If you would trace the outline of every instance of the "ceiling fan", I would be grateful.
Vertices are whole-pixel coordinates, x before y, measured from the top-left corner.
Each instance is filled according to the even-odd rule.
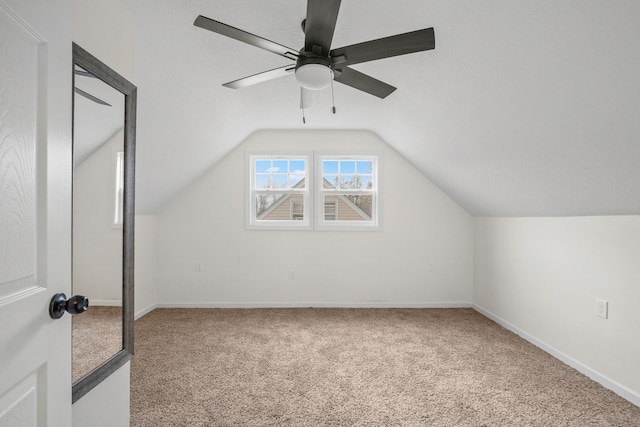
[[[434,28],[428,28],[338,48],[330,49],[335,28],[341,0],[308,0],[306,18],[302,22],[302,29],[305,35],[304,47],[298,51],[250,33],[200,15],[194,21],[195,26],[217,33],[271,52],[296,62],[295,63],[246,77],[223,84],[223,86],[236,89],[245,87],[294,73],[301,88],[301,108],[305,108],[305,99],[309,98],[310,92],[328,87],[333,80],[383,99],[397,89],[388,84],[353,69],[350,65],[411,53],[428,50],[435,48]]]
[[[111,105],[105,101],[87,92],[80,89],[74,84],[74,92],[98,104],[107,106],[111,107]],[[75,69],[73,74],[80,76],[92,78],[97,78],[93,74],[86,71],[82,69]]]

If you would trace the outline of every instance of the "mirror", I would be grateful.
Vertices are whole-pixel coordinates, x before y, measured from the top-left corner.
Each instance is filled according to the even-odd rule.
[[[74,95],[73,200],[73,293],[90,297],[90,310],[80,316],[74,316],[72,320],[73,327],[72,380],[77,381],[122,348],[122,251],[123,247],[122,224],[122,156],[124,148],[124,95],[76,64],[74,69],[75,83]]]
[[[133,288],[135,132],[136,87],[96,58],[74,43],[73,48],[73,83],[73,268],[72,281],[73,293],[88,297],[90,303],[88,311],[72,318],[72,357],[73,403],[80,398],[130,359],[133,354]]]

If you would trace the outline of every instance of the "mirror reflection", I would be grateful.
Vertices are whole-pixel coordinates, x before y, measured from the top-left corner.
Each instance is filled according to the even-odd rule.
[[[109,359],[123,348],[122,326],[123,250],[122,210],[124,181],[123,168],[125,100],[124,95],[76,64],[74,69],[73,224],[73,293],[88,296],[90,303],[89,309],[81,315],[72,317],[73,333],[72,379],[74,383]]]

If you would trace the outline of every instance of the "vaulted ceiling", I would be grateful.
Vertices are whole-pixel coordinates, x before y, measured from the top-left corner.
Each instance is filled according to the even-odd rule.
[[[135,49],[134,82],[138,87],[137,212],[151,213],[223,157],[251,133],[263,129],[362,129],[374,131],[464,208],[475,216],[540,216],[640,214],[640,2],[633,0],[604,1],[508,0],[466,1],[458,0],[342,0],[332,47],[337,47],[434,26],[436,49],[352,66],[354,68],[399,88],[384,101],[340,84],[334,85],[337,114],[331,114],[331,90],[322,92],[319,105],[306,111],[307,124],[302,124],[298,87],[292,75],[238,90],[221,87],[223,83],[290,63],[283,57],[193,26],[194,19],[200,14],[293,48],[302,47],[304,36],[299,26],[306,13],[306,0],[125,0],[135,19]]]

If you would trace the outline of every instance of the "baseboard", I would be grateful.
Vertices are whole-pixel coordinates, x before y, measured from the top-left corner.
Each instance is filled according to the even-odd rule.
[[[153,304],[139,311],[134,314],[134,320],[137,320],[155,309],[155,308],[159,308],[157,304]]]
[[[472,306],[477,312],[494,321],[508,330],[518,335],[529,342],[593,380],[627,400],[635,405],[640,407],[640,394],[610,379],[573,358],[524,331],[512,324],[480,306],[473,304]]]
[[[434,302],[333,302],[322,302],[315,301],[311,302],[165,302],[156,304],[156,308],[310,308],[308,307],[317,308],[471,308],[474,306],[469,302],[456,301]]]
[[[153,304],[135,313],[134,320],[137,320],[157,308],[306,308],[310,307],[319,308],[473,308],[472,304],[468,302],[452,301],[448,302],[401,303],[377,302],[338,303],[334,302],[272,302],[268,303],[260,302],[168,302]]]
[[[91,307],[92,306],[122,306],[122,301],[120,300],[108,300],[94,299],[90,299],[89,303]]]

